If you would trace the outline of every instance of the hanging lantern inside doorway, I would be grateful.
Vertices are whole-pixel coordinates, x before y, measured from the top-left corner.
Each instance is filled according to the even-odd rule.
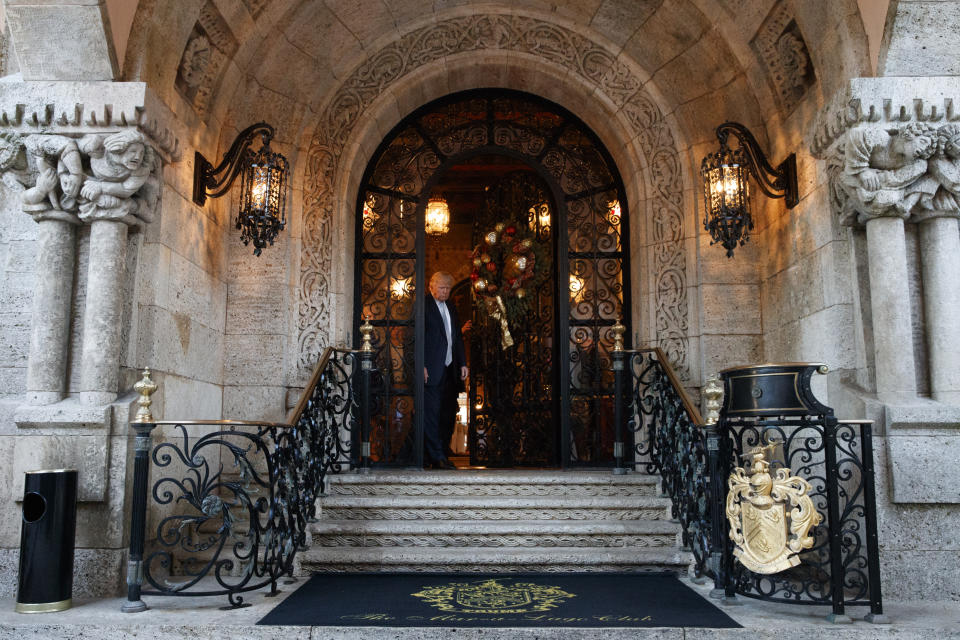
[[[446,199],[440,196],[434,196],[429,199],[425,214],[425,230],[427,234],[436,237],[446,234],[449,230],[450,220],[450,211]]]

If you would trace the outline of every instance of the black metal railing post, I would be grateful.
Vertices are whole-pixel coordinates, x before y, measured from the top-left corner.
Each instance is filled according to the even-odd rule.
[[[149,408],[152,403],[150,397],[158,388],[150,378],[150,369],[145,369],[141,380],[136,383],[134,388],[139,394],[137,413],[130,426],[136,431],[135,444],[134,475],[127,575],[127,600],[121,607],[122,612],[131,613],[144,611],[148,608],[141,598],[141,592],[143,580],[143,558],[145,543],[146,517],[146,509],[150,462],[150,454],[152,443],[151,433],[156,426]]]
[[[725,543],[727,532],[725,514],[726,479],[729,473],[724,457],[727,449],[721,429],[720,411],[724,395],[723,385],[716,376],[710,376],[702,389],[704,416],[703,430],[706,444],[709,479],[710,541],[709,565],[714,577],[714,587],[710,594],[712,598],[723,599],[731,596],[727,592],[729,585],[726,554],[728,547]]]
[[[360,392],[360,419],[361,453],[360,465],[358,471],[362,473],[369,473],[371,469],[371,446],[370,441],[371,419],[371,412],[370,407],[372,378],[375,367],[375,358],[376,354],[372,342],[373,327],[368,317],[360,328],[362,342],[359,357],[361,365],[360,380],[361,387]]]
[[[872,439],[872,422],[860,423],[861,435],[861,456],[863,468],[865,533],[868,553],[868,570],[870,613],[865,617],[865,621],[877,624],[886,624],[890,622],[887,616],[883,615],[882,594],[880,577],[879,554],[875,491],[875,476]]]
[[[827,617],[831,623],[848,623],[852,620],[845,614],[843,584],[844,572],[842,554],[843,550],[842,529],[840,519],[839,490],[838,483],[840,478],[837,465],[837,419],[832,416],[826,416],[823,425],[823,432],[826,474],[826,481],[829,553],[830,559],[830,593],[833,612]]]
[[[611,472],[615,475],[623,475],[628,473],[628,469],[624,465],[624,444],[623,440],[624,424],[624,411],[625,399],[624,394],[625,362],[629,355],[624,349],[624,342],[623,338],[626,328],[618,317],[617,323],[611,329],[614,339],[614,345],[612,353],[612,364],[614,372],[614,420],[615,432],[614,451],[615,465]]]

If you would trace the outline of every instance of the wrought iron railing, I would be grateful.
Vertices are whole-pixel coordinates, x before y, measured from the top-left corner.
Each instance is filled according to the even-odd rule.
[[[681,524],[683,546],[691,551],[694,557],[693,570],[697,577],[708,573],[713,522],[708,466],[707,433],[700,415],[680,384],[663,352],[657,348],[630,351],[614,349],[613,357],[617,398],[615,409],[620,415],[615,417],[618,426],[615,447],[616,473],[624,472],[624,454],[628,445],[635,465],[647,473],[660,475],[662,492],[671,498],[671,516]]]
[[[871,420],[837,420],[832,409],[818,401],[812,392],[810,380],[815,371],[826,372],[824,365],[801,363],[738,368],[721,372],[727,395],[718,428],[722,436],[718,459],[718,475],[726,479],[739,460],[756,456],[758,451],[770,450],[769,473],[773,475],[782,468],[810,483],[808,495],[821,520],[811,531],[812,544],[797,555],[798,565],[773,573],[754,572],[734,557],[727,519],[723,519],[723,559],[714,581],[727,594],[785,603],[831,606],[833,621],[849,621],[844,608],[851,606],[869,606],[868,622],[886,622],[882,607]],[[727,487],[723,485],[718,504],[727,502]]]
[[[723,374],[726,396],[723,410],[718,416],[709,411],[704,421],[681,386],[664,353],[658,349],[624,350],[621,331],[615,338],[613,361],[616,390],[616,473],[626,473],[625,456],[639,470],[660,476],[662,492],[671,498],[671,515],[681,524],[683,545],[693,554],[692,573],[714,579],[715,597],[743,596],[777,602],[832,606],[831,621],[846,621],[845,606],[870,606],[869,622],[884,622],[880,584],[871,423],[867,421],[841,421],[811,394],[810,378],[818,365],[768,365],[736,370],[751,386],[746,390],[734,387],[729,372]],[[784,468],[810,483],[809,497],[823,520],[812,529],[813,544],[799,553],[796,566],[769,574],[751,571],[737,559],[727,516],[728,478],[741,459],[755,454],[762,446],[777,453],[770,462],[770,474]],[[782,403],[775,386],[788,379],[784,394],[794,393],[791,403]],[[719,402],[722,393],[718,382],[714,396],[704,390],[705,401]],[[773,375],[774,385],[765,387],[764,375]]]
[[[132,427],[136,432],[128,576],[128,598],[122,610],[132,612],[147,609],[140,596],[205,596],[226,595],[231,607],[245,606],[243,593],[267,587],[275,596],[279,579],[293,574],[295,554],[305,546],[308,523],[315,517],[316,499],[322,494],[328,474],[339,472],[351,462],[352,442],[368,436],[369,413],[361,405],[369,392],[372,352],[327,348],[288,423],[274,423],[225,420],[201,421],[154,421],[149,411],[149,397],[156,389],[147,372],[135,388],[141,393],[140,410]],[[359,467],[369,466],[363,450],[352,457]]]

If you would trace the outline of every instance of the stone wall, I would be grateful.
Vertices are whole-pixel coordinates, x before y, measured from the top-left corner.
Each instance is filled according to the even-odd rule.
[[[930,469],[930,443],[955,432],[956,420],[921,412],[895,418],[875,397],[877,372],[866,233],[841,223],[833,198],[830,160],[819,153],[817,118],[852,79],[872,74],[863,25],[854,0],[820,3],[779,0],[684,0],[661,2],[481,2],[443,3],[425,13],[418,2],[299,3],[289,0],[255,4],[238,0],[141,1],[120,70],[98,6],[7,0],[8,31],[22,56],[13,67],[35,82],[0,85],[0,131],[60,133],[71,136],[135,127],[161,147],[165,128],[184,145],[166,153],[158,215],[129,233],[119,285],[118,391],[122,398],[64,416],[51,409],[23,410],[37,274],[38,225],[22,212],[15,195],[0,185],[0,341],[0,459],[8,462],[0,479],[0,495],[14,505],[25,464],[74,459],[84,463],[78,594],[111,591],[117,584],[121,567],[128,442],[129,390],[140,367],[150,366],[161,389],[154,406],[158,418],[282,418],[322,347],[348,342],[352,323],[354,211],[359,180],[378,143],[403,117],[435,98],[478,86],[522,89],[555,101],[579,116],[605,143],[624,178],[630,213],[634,324],[640,343],[665,346],[692,391],[711,373],[731,365],[770,360],[824,361],[835,371],[818,383],[817,395],[844,417],[877,417],[879,468],[883,468],[881,531],[888,596],[918,596],[944,574],[906,582],[895,578],[929,563],[956,563],[957,544],[921,532],[909,540],[901,534],[910,522],[945,530],[957,521],[956,506],[927,504],[905,488]],[[277,127],[276,146],[295,167],[285,232],[257,258],[241,243],[232,223],[233,204],[226,198],[198,207],[191,202],[193,150],[218,160],[241,128],[264,119]],[[716,147],[713,128],[727,119],[748,125],[775,163],[797,152],[801,203],[790,211],[779,202],[755,197],[756,230],[730,261],[703,230],[698,171],[701,158]],[[950,45],[960,2],[899,1],[891,14],[877,69],[885,75],[956,75]],[[89,225],[79,227],[69,323],[67,393],[82,395],[87,272],[91,258]],[[910,326],[917,373],[930,369],[920,286],[912,286]],[[18,539],[15,517],[0,529],[0,563],[11,586]],[[138,83],[94,83],[120,77],[151,87],[136,105],[119,93]],[[51,48],[50,27],[64,23],[67,46]],[[81,83],[35,88],[44,80],[80,79]],[[924,488],[933,494],[950,490],[946,480]],[[934,431],[911,432],[917,423],[938,425]]]

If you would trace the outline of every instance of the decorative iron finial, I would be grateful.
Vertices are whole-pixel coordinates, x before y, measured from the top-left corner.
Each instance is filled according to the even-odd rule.
[[[611,329],[611,333],[613,334],[614,342],[613,351],[624,351],[624,336],[626,328],[622,323],[622,318],[618,316],[617,322]]]
[[[704,400],[704,420],[707,425],[715,425],[719,420],[719,413],[722,405],[724,394],[724,387],[718,376],[715,373],[708,378],[703,388],[702,393]]]
[[[139,395],[137,402],[139,406],[133,422],[138,423],[152,423],[154,420],[150,408],[152,404],[151,396],[155,393],[158,387],[150,377],[150,368],[144,368],[142,375],[143,377],[134,385],[134,389]]]
[[[363,323],[359,328],[362,338],[361,351],[365,353],[370,353],[374,351],[372,339],[374,328],[370,321],[369,316],[366,316]]]

